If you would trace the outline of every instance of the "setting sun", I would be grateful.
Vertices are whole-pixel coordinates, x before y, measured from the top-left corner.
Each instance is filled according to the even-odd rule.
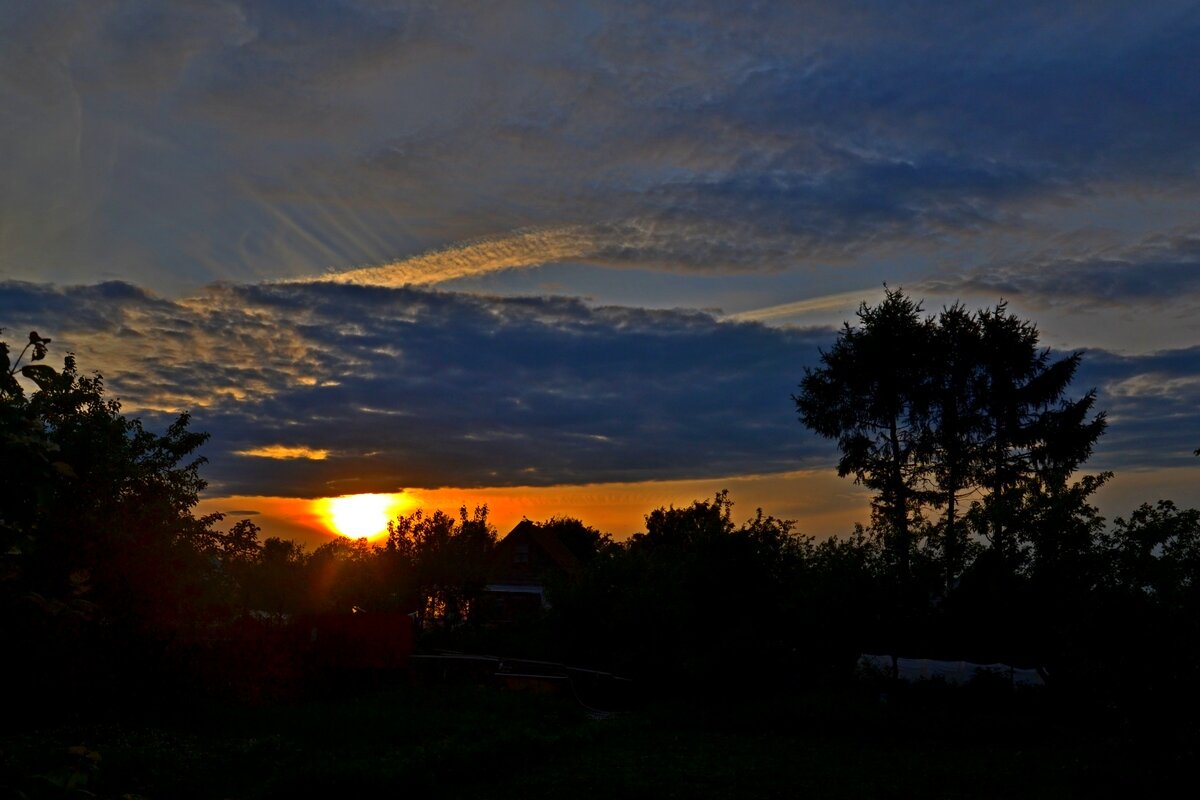
[[[386,531],[388,521],[404,511],[408,504],[403,496],[398,494],[358,494],[318,500],[319,511],[330,528],[340,534],[352,538],[373,538],[382,534]]]

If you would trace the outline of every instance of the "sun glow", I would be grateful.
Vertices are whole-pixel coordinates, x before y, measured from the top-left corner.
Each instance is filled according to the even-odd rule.
[[[318,511],[332,530],[350,538],[375,538],[385,534],[387,523],[399,514],[406,512],[411,504],[410,500],[401,494],[357,494],[317,500]]]

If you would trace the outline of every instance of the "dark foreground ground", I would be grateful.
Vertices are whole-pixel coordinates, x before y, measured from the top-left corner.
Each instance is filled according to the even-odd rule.
[[[859,686],[818,693],[800,690],[717,700],[700,690],[599,719],[571,700],[474,686],[404,686],[345,693],[297,704],[242,708],[214,706],[131,715],[88,724],[46,722],[39,730],[0,731],[0,797],[252,798],[409,796],[514,798],[725,797],[1014,797],[1079,798],[1165,796],[1173,781],[1194,768],[1195,744],[1181,728],[1167,729],[1103,709],[1081,717],[1047,695],[981,694],[941,689],[894,691],[885,697]]]

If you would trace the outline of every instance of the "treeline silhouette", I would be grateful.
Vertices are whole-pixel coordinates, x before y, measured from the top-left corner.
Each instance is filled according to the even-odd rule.
[[[0,342],[0,616],[16,698],[12,716],[153,704],[165,697],[268,699],[302,692],[306,674],[295,635],[283,621],[296,615],[350,610],[413,612],[424,646],[550,659],[617,671],[658,692],[735,691],[847,681],[861,652],[1044,667],[1053,693],[1108,709],[1195,708],[1200,660],[1200,512],[1160,501],[1106,525],[1088,499],[1107,476],[1076,476],[1105,425],[1090,392],[1072,401],[1066,394],[1081,355],[1055,359],[1038,345],[1037,329],[1000,308],[971,313],[956,305],[931,318],[899,291],[874,308],[865,305],[816,368],[806,371],[795,402],[802,422],[840,445],[839,471],[875,491],[872,520],[845,536],[819,541],[762,512],[737,525],[728,494],[648,513],[644,531],[621,543],[569,517],[542,522],[580,562],[579,570],[550,579],[545,612],[502,624],[475,615],[497,534],[483,509],[399,516],[380,545],[338,538],[310,552],[294,542],[267,537],[248,519],[224,527],[222,516],[192,513],[204,486],[195,452],[207,435],[190,431],[186,413],[159,436],[123,415],[98,375],[81,375],[71,355],[58,370],[43,364],[50,341],[33,332],[19,354]],[[27,393],[17,374],[37,387]]]

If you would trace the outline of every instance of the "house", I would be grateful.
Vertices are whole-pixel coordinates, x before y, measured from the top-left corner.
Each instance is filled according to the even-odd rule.
[[[486,583],[478,607],[478,618],[488,622],[512,622],[537,616],[549,607],[545,589],[549,584],[577,573],[581,565],[579,558],[566,546],[555,528],[542,526],[525,519],[495,545],[486,565]]]

